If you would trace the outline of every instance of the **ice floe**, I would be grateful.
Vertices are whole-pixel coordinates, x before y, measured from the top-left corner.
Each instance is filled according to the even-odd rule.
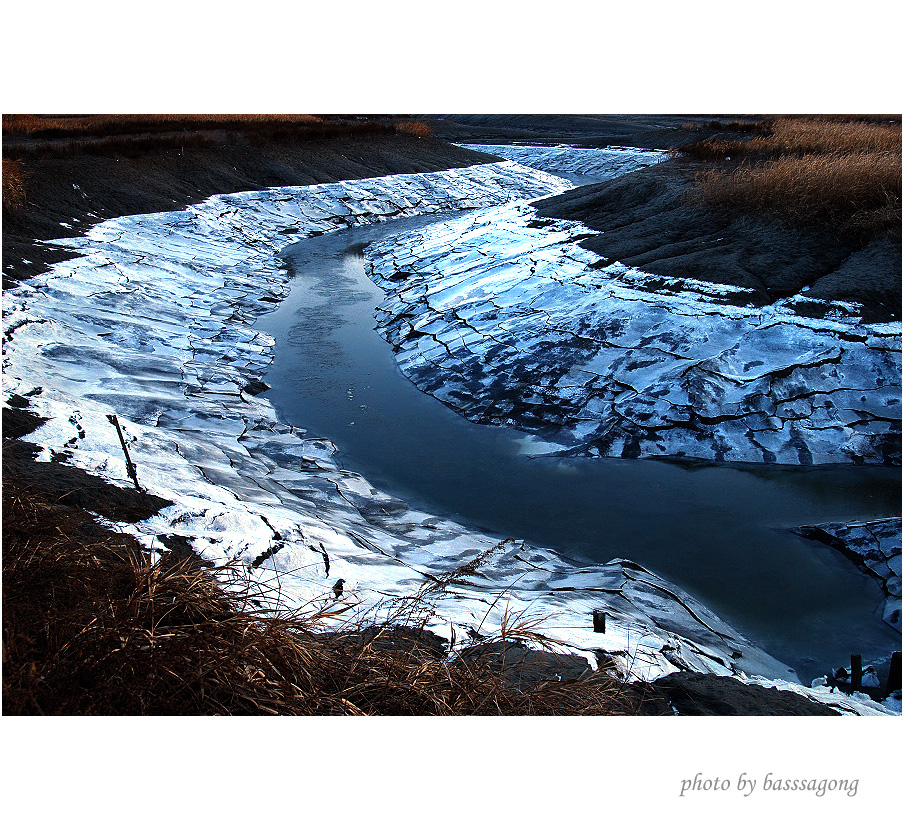
[[[278,422],[271,404],[255,396],[262,370],[271,360],[273,341],[254,329],[254,319],[285,295],[288,275],[275,254],[293,239],[394,216],[523,202],[482,220],[513,228],[519,244],[532,245],[536,238],[519,236],[527,200],[560,191],[568,184],[547,174],[506,162],[459,170],[216,196],[186,210],[113,219],[94,226],[83,238],[58,240],[79,255],[4,294],[4,393],[28,396],[33,411],[49,420],[27,439],[42,447],[42,460],[60,456],[121,486],[132,487],[115,427],[106,416],[117,415],[141,487],[174,503],[138,525],[115,525],[159,551],[170,534],[184,537],[207,562],[231,566],[232,579],[246,579],[268,591],[274,604],[338,610],[340,619],[367,621],[420,617],[431,630],[464,644],[515,619],[526,620],[594,661],[600,649],[613,655],[623,676],[650,679],[680,669],[796,680],[791,670],[754,646],[688,595],[634,563],[617,559],[600,566],[576,567],[550,551],[472,531],[446,519],[416,511],[335,464],[333,444]],[[521,278],[503,262],[485,286],[472,282],[466,290],[488,315],[520,296],[492,283]],[[472,248],[443,257],[449,269],[467,269],[485,254]],[[412,262],[435,251],[433,238],[411,246]],[[606,634],[593,632],[592,611],[607,612]],[[456,307],[461,291],[450,284],[447,294],[434,301]],[[476,342],[472,330],[461,333],[462,344]],[[484,232],[472,222],[467,229],[479,240]],[[344,580],[340,597],[333,591],[338,579]],[[572,231],[563,226],[559,232],[563,242]],[[499,290],[498,300],[482,292]]]

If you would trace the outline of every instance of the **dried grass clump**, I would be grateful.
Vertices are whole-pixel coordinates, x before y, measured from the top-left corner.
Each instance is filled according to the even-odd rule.
[[[428,139],[433,137],[433,131],[426,123],[419,121],[404,121],[395,125],[395,131],[402,135],[408,135],[422,139]]]
[[[305,638],[296,636],[291,619],[256,619],[243,612],[241,601],[229,595],[205,572],[191,569],[188,564],[154,565],[131,537],[105,532],[82,511],[43,503],[8,481],[4,483],[4,604],[3,709],[5,714],[161,714],[285,712],[308,667]]]
[[[2,168],[2,203],[4,209],[19,209],[25,206],[27,193],[27,173],[18,161],[3,159]]]
[[[723,139],[710,139],[705,141],[696,142],[690,145],[686,145],[671,151],[671,155],[686,155],[707,161],[721,161],[734,155],[744,154],[742,150],[744,143],[739,141]]]
[[[131,537],[104,530],[84,511],[46,503],[12,480],[4,481],[3,632],[3,714],[167,714],[282,714],[305,715],[364,714],[630,714],[637,708],[616,680],[598,671],[576,681],[514,684],[498,665],[480,657],[451,659],[423,629],[424,598],[473,572],[465,568],[430,582],[418,596],[398,604],[394,614],[381,625],[346,627],[330,635],[322,627],[337,611],[331,604],[316,612],[261,614],[254,609],[255,595],[249,590],[227,590],[214,577],[226,575],[165,558],[155,564]],[[527,621],[507,617],[503,632],[483,642],[543,642]]]

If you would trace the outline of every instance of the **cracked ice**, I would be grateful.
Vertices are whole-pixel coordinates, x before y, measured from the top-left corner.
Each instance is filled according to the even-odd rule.
[[[794,312],[795,297],[760,308],[734,305],[739,289],[690,280],[664,279],[618,263],[606,263],[577,244],[589,230],[578,222],[538,219],[529,204],[523,201],[477,212],[372,244],[365,252],[369,276],[387,292],[378,312],[379,330],[396,351],[400,368],[417,386],[476,422],[512,425],[537,431],[568,455],[629,457],[682,456],[709,460],[796,464],[855,463],[900,464],[901,324],[862,324],[850,304],[827,302],[824,320],[801,317]]]

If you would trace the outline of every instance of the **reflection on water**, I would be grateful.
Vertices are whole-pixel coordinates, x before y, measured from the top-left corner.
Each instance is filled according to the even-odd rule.
[[[878,655],[899,647],[897,635],[877,615],[883,598],[877,586],[831,549],[798,537],[783,529],[801,524],[898,515],[900,507],[900,470],[853,467],[806,469],[606,459],[568,460],[532,458],[524,453],[526,435],[507,429],[472,424],[413,386],[397,369],[390,346],[374,331],[373,311],[382,294],[364,275],[362,252],[369,240],[438,219],[424,217],[331,234],[302,242],[284,252],[294,275],[290,297],[256,325],[276,337],[275,361],[266,379],[272,387],[268,395],[283,420],[335,441],[340,450],[340,463],[417,507],[456,518],[461,522],[556,550],[577,560],[603,562],[617,556],[632,559],[680,585],[776,656],[794,666],[803,680],[846,662],[851,652]]]

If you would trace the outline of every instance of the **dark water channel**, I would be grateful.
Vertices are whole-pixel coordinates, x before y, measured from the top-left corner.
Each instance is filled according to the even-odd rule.
[[[900,470],[846,467],[812,469],[714,465],[680,466],[669,462],[608,459],[567,461],[532,458],[523,453],[525,435],[509,429],[472,424],[416,388],[398,370],[390,347],[374,330],[373,310],[383,294],[364,274],[362,251],[366,244],[387,234],[436,221],[437,217],[421,217],[325,235],[290,246],[283,252],[293,276],[290,295],[275,312],[259,319],[257,326],[276,337],[275,361],[267,377],[270,398],[282,419],[337,443],[342,467],[362,473],[374,484],[415,506],[503,536],[513,536],[584,562],[604,562],[617,556],[632,559],[684,588],[774,656],[794,667],[804,682],[848,661],[851,653],[862,653],[866,662],[900,647],[900,636],[880,619],[883,596],[877,585],[835,551],[791,534],[786,528],[804,524],[900,515]]]

